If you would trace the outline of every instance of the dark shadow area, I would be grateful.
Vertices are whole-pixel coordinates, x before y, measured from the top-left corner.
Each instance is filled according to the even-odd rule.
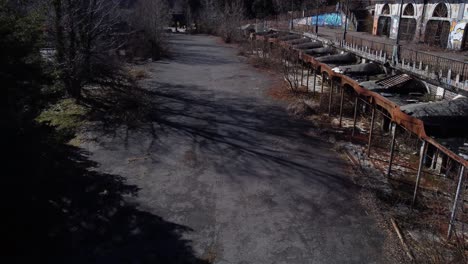
[[[114,141],[114,144],[141,145],[146,137],[152,138],[152,143],[148,146],[147,153],[156,153],[163,156],[167,154],[161,146],[169,143],[158,143],[159,138],[163,136],[180,139],[179,143],[187,140],[196,145],[203,156],[217,156],[232,160],[229,164],[219,160],[212,160],[218,172],[235,177],[239,175],[248,175],[256,177],[264,177],[261,172],[275,167],[287,177],[302,178],[306,182],[334,189],[337,185],[341,188],[356,188],[350,178],[337,174],[337,170],[327,170],[330,166],[334,168],[345,168],[346,162],[319,150],[331,148],[330,144],[319,138],[307,136],[307,131],[314,128],[312,123],[306,120],[293,118],[287,114],[285,108],[279,104],[259,100],[253,97],[233,94],[229,92],[218,92],[215,99],[212,91],[195,85],[179,85],[147,80],[146,89],[135,86],[117,86],[101,95],[94,93],[85,101],[95,110],[91,117],[95,121],[99,121],[92,129],[99,137],[107,135],[116,138],[123,138],[123,142]],[[132,135],[137,133],[144,136],[132,141]],[[125,129],[125,135],[118,135],[120,127]],[[298,143],[305,147],[296,148]]]
[[[165,221],[160,217],[138,210],[137,205],[126,202],[125,197],[137,195],[138,190],[135,186],[127,185],[121,176],[97,172],[97,164],[89,160],[82,150],[56,141],[53,129],[44,126],[30,125],[18,131],[7,131],[8,141],[4,150],[8,153],[8,159],[4,166],[4,175],[2,207],[2,236],[3,244],[2,263],[207,263],[194,257],[189,241],[182,239],[183,233],[193,231],[189,228]]]

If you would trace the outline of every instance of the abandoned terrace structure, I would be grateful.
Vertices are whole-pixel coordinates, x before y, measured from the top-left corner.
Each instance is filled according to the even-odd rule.
[[[339,38],[331,39],[317,35],[308,23],[319,16],[316,10],[308,13],[303,12],[303,18],[296,17],[291,31],[287,15],[278,17],[272,20],[261,21],[260,29],[253,43],[253,52],[262,57],[269,57],[275,49],[290,57],[283,60],[292,63],[297,59],[300,75],[299,79],[309,92],[320,94],[320,102],[327,102],[328,116],[337,118],[341,127],[346,116],[344,108],[351,106],[354,113],[349,117],[352,121],[352,137],[367,135],[367,153],[370,157],[377,132],[375,126],[379,117],[382,131],[389,131],[389,134],[382,133],[383,137],[387,137],[389,149],[384,155],[387,163],[385,174],[389,177],[397,170],[395,166],[397,138],[405,131],[416,138],[416,144],[410,147],[414,153],[419,153],[417,161],[409,165],[416,173],[410,177],[414,187],[412,203],[414,204],[419,196],[422,180],[430,175],[436,175],[446,188],[440,188],[449,198],[447,203],[451,203],[447,234],[449,238],[456,227],[464,224],[456,215],[460,210],[460,204],[464,206],[463,192],[466,188],[466,168],[468,164],[468,84],[466,63],[461,62],[460,67],[450,59],[444,58],[433,59],[431,55],[405,50],[401,50],[401,60],[392,60],[393,45],[374,43],[361,39],[357,42],[352,35],[350,39]],[[432,14],[442,14],[444,8],[437,3],[425,6],[427,15],[422,16],[419,29],[431,27],[432,21],[444,21],[437,24],[445,25],[446,18],[434,19]],[[376,4],[374,20],[377,24],[376,35],[382,21],[391,16],[380,14],[388,8],[395,9],[397,5]],[[466,25],[463,12],[447,8],[447,18],[457,17],[456,25]],[[463,11],[467,5],[460,2],[456,8]],[[358,119],[364,119],[365,128],[359,127]],[[321,80],[321,88],[317,87],[316,78]],[[429,40],[422,35],[414,38]],[[419,10],[420,6],[414,6],[412,11]],[[447,46],[455,44],[447,39]],[[407,5],[403,9],[408,11],[412,8]],[[457,47],[462,48],[464,44],[460,42]],[[348,23],[342,20],[341,25]],[[439,37],[438,43],[443,44]]]

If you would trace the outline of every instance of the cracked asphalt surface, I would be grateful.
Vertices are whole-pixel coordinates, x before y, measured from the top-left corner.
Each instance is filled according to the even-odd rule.
[[[102,164],[97,170],[122,176],[131,184],[137,185],[140,189],[137,197],[127,199],[137,205],[139,209],[161,217],[167,221],[189,227],[192,231],[183,233],[183,238],[189,240],[196,256],[217,263],[391,263],[384,253],[385,234],[378,228],[374,217],[367,214],[358,201],[359,188],[353,184],[345,168],[347,163],[332,149],[332,145],[307,133],[315,128],[309,123],[289,117],[284,104],[269,98],[266,92],[273,81],[271,76],[260,72],[244,62],[235,48],[221,44],[215,37],[176,35],[171,39],[173,58],[144,65],[150,77],[142,81],[142,85],[154,93],[158,111],[151,123],[134,130],[119,129],[112,135],[93,135],[97,139],[83,144],[90,153],[90,158]]]

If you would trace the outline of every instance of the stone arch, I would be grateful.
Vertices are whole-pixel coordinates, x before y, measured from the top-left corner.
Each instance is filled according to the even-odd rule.
[[[416,12],[413,4],[411,3],[407,3],[403,10],[403,17],[401,20],[400,28],[401,40],[412,41],[414,37],[416,32],[417,22],[415,16],[415,12]]]
[[[410,3],[406,5],[403,12],[403,16],[415,16],[415,9],[413,4]]]
[[[438,4],[437,4],[433,11],[432,16],[432,17],[443,18],[448,18],[449,16],[449,10],[446,4],[444,3],[440,3]]]
[[[384,15],[390,15],[391,13],[390,5],[389,4],[385,4],[382,9],[381,14]]]

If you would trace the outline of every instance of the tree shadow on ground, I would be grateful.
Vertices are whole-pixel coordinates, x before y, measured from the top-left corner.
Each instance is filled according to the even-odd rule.
[[[97,172],[97,164],[89,160],[84,152],[78,148],[55,141],[54,130],[45,126],[32,125],[21,131],[9,131],[6,153],[10,156],[4,169],[10,173],[4,179],[4,187],[2,236],[5,242],[4,246],[3,263],[208,263],[194,257],[189,241],[182,238],[184,233],[192,231],[190,228],[165,221],[161,217],[139,210],[136,204],[130,204],[126,198],[136,195],[138,190],[135,186],[127,185],[121,176]]]
[[[110,136],[115,139],[112,144],[142,145],[146,137],[152,138],[152,142],[144,154],[157,153],[164,156],[163,149],[168,149],[160,144],[156,147],[153,143],[161,137],[169,137],[178,138],[177,144],[194,145],[203,156],[221,156],[225,159],[231,159],[230,164],[217,160],[211,160],[218,171],[232,176],[245,175],[265,177],[263,170],[275,167],[284,175],[303,177],[311,184],[318,184],[326,186],[338,185],[347,188],[355,188],[351,180],[327,169],[329,165],[338,168],[345,166],[345,161],[331,157],[329,153],[324,153],[316,149],[330,148],[330,145],[319,138],[307,136],[307,131],[313,128],[313,124],[307,120],[291,118],[286,112],[285,108],[280,105],[246,95],[239,95],[228,92],[218,91],[214,99],[212,90],[194,85],[177,85],[150,80],[145,80],[142,88],[135,85],[115,87],[110,91],[114,96],[100,96],[95,93],[87,101],[95,110],[97,124],[90,129],[97,138]],[[311,147],[299,148],[289,142],[298,142]],[[124,101],[131,102],[124,105],[133,107],[126,107],[118,103]],[[326,166],[316,164],[326,162]],[[123,138],[122,143],[116,138]]]

